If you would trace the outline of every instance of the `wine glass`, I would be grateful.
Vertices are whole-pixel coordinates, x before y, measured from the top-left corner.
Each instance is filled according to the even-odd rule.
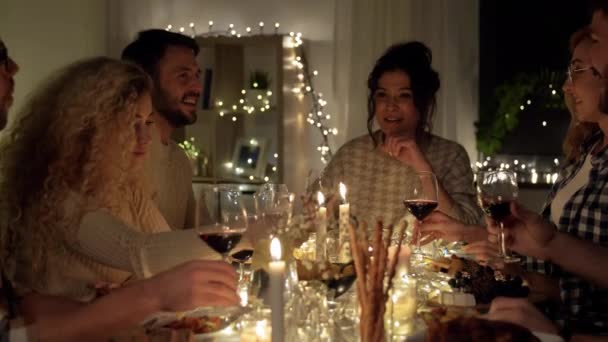
[[[251,249],[244,249],[239,251],[232,254],[231,258],[237,261],[239,265],[239,279],[241,280],[243,279],[244,271],[244,263],[246,263],[253,255],[254,251]]]
[[[281,228],[284,228],[291,217],[292,207],[293,201],[286,185],[284,184],[270,184],[268,183],[261,186],[259,190],[254,195],[254,203],[257,216],[265,227],[275,233]]]
[[[521,259],[510,255],[506,247],[505,235],[503,222],[510,214],[510,202],[517,198],[518,190],[517,178],[515,172],[507,170],[498,170],[496,171],[483,171],[478,174],[477,181],[477,188],[479,204],[487,216],[491,218],[499,224],[499,235],[498,239],[499,247],[499,254],[497,259],[506,263],[512,263],[517,262]]]
[[[414,183],[406,193],[403,202],[408,211],[417,219],[419,224],[433,211],[438,207],[438,189],[436,176],[431,172],[417,172],[414,178]],[[424,254],[420,245],[421,233],[417,228],[416,245],[412,255],[423,256]]]
[[[247,214],[240,191],[238,186],[224,185],[216,185],[203,190],[202,195],[202,199],[206,209],[207,220],[211,225],[199,227],[199,236],[210,247],[222,255],[224,261],[228,261],[229,252],[241,241],[243,233],[247,230]]]

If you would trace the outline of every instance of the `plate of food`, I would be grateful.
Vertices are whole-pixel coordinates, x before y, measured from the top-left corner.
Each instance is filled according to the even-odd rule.
[[[540,342],[563,342],[563,339],[559,336],[551,334],[532,331],[526,328],[512,323],[497,321],[492,321],[473,316],[458,316],[456,317],[444,315],[442,316],[434,316],[429,320],[428,315],[424,320],[428,327],[416,334],[403,339],[402,341],[413,342],[436,341],[460,341],[483,342],[487,341]]]
[[[236,306],[232,307],[201,307],[185,312],[160,312],[147,318],[142,324],[146,330],[150,331],[166,329],[181,330],[188,330],[196,336],[210,336],[223,330],[229,326],[250,309],[245,307]]]

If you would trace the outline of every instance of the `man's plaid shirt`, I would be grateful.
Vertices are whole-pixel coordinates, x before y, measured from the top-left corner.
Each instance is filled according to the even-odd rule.
[[[564,232],[582,239],[592,241],[603,246],[608,246],[608,148],[604,148],[598,153],[591,156],[592,168],[589,175],[588,183],[581,187],[565,204],[558,222],[553,222],[559,231]],[[608,332],[608,290],[598,288],[571,273],[563,271],[556,265],[530,258],[525,261],[525,268],[529,271],[544,273],[559,279],[560,290],[562,302],[560,312],[552,313],[558,321],[567,325],[573,330],[584,330],[596,332]],[[564,187],[576,174],[580,169],[594,145],[603,139],[601,132],[597,132],[583,144],[580,158],[575,162],[564,167],[556,184],[552,187],[542,213],[546,220],[551,220],[550,205],[556,193]],[[592,259],[587,262],[597,262]]]

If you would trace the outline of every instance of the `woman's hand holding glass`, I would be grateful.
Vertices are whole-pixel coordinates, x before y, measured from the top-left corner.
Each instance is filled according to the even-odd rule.
[[[515,202],[511,202],[510,209],[511,216],[504,221],[504,225],[508,228],[505,232],[505,240],[510,249],[520,254],[545,260],[549,259],[549,250],[551,241],[553,240],[557,233],[556,227],[542,218],[541,216],[534,212],[528,210]],[[489,234],[489,240],[494,241],[499,241],[500,228],[493,224],[488,224],[487,227]]]
[[[217,261],[210,261],[196,260],[182,264],[164,272],[159,273],[145,282],[144,291],[149,290],[152,297],[156,299],[160,310],[173,312],[189,310],[196,307],[211,306],[225,307],[238,305],[240,299],[236,292],[237,286],[237,276],[234,268],[225,262]]]

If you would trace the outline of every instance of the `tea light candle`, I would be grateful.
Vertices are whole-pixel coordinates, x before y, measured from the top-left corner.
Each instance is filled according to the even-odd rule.
[[[281,260],[281,244],[278,238],[274,237],[271,242],[270,247],[270,252],[272,260],[269,264],[269,296],[270,302],[272,331],[271,333],[273,342],[284,342],[284,298],[283,298],[285,278],[285,262]]]
[[[349,241],[349,230],[348,228],[350,212],[350,206],[346,199],[346,186],[340,181],[339,187],[339,191],[342,198],[343,204],[339,204],[339,247],[340,249],[338,257],[338,262],[342,263],[346,263],[350,261],[351,257]]]
[[[326,260],[327,255],[326,251],[327,229],[327,209],[324,205],[325,199],[323,193],[319,192],[317,193],[317,197],[319,208],[317,215],[316,252],[316,258],[318,262]]]

